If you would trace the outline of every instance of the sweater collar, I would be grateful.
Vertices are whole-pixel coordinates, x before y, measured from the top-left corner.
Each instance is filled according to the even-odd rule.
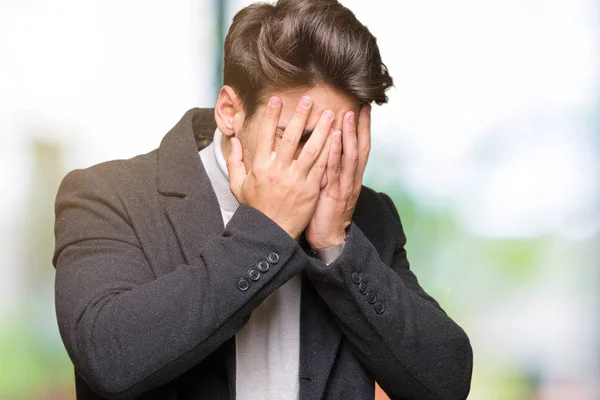
[[[217,127],[211,144],[199,152],[203,164],[212,186],[216,194],[220,207],[227,211],[234,212],[237,208],[239,204],[237,200],[230,189],[228,171],[222,149],[222,141],[223,135]]]

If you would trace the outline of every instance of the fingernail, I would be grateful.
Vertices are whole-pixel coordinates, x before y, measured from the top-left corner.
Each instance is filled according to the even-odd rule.
[[[333,120],[334,114],[331,110],[325,110],[323,113],[323,118],[328,122],[332,120]]]
[[[351,112],[349,113],[347,118],[349,123],[354,123],[354,114],[355,113]]]
[[[268,103],[269,106],[273,108],[275,108],[279,106],[281,102],[280,103],[280,99],[276,96],[272,96],[274,97],[271,97]]]
[[[333,135],[334,135],[334,139],[338,141],[342,140],[341,139],[341,132],[340,130],[336,130]]]
[[[310,107],[312,103],[312,101],[309,97],[305,96],[301,98],[300,103],[301,107],[306,108]]]

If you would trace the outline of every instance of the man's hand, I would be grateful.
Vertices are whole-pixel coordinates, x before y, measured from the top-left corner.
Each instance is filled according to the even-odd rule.
[[[344,229],[350,225],[355,206],[362,187],[362,180],[370,149],[370,105],[361,107],[357,130],[354,112],[350,111],[345,114],[343,122],[343,135],[340,131],[333,132],[327,164],[326,177],[326,184],[320,193],[315,211],[306,230],[306,238],[313,249],[319,250],[344,242]]]
[[[242,158],[242,148],[238,138],[232,138],[232,149],[227,161],[230,180],[230,189],[239,202],[254,207],[273,220],[293,238],[297,239],[308,223],[314,211],[319,194],[320,184],[325,173],[331,140],[329,133],[334,117],[333,111],[328,110],[324,111],[312,134],[296,160],[293,159],[312,107],[312,100],[307,97],[301,98],[294,113],[285,130],[277,153],[272,153],[278,123],[281,110],[281,100],[274,96],[269,100],[260,125],[254,157],[250,171],[246,171]]]

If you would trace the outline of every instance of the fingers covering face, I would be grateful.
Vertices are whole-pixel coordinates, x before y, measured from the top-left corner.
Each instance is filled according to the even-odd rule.
[[[303,96],[298,102],[284,132],[276,154],[272,154],[277,132],[277,128],[282,111],[282,100],[277,96],[273,96],[269,100],[263,114],[259,129],[253,167],[264,166],[273,164],[279,168],[286,168],[292,165],[306,175],[319,157],[334,123],[335,115],[330,109],[323,112],[309,139],[304,146],[295,162],[294,158],[298,151],[298,147],[313,107],[313,102],[309,96]],[[344,189],[349,189],[357,179],[361,181],[367,161],[370,149],[370,105],[361,107],[359,115],[354,111],[349,111],[345,113],[341,122],[342,132],[339,143],[332,137],[332,150],[327,159],[328,169],[327,176],[337,173],[340,177],[340,182]]]
[[[281,111],[281,99],[276,96],[272,96],[268,102],[260,124],[259,129],[255,153],[253,162],[255,166],[260,165],[267,164],[269,161],[273,147],[278,123]]]
[[[231,141],[232,147],[227,160],[227,166],[229,174],[230,186],[231,191],[236,197],[239,202],[243,197],[241,193],[241,187],[246,177],[246,170],[244,166],[242,149],[241,144],[238,139],[234,137]]]
[[[341,167],[342,145],[342,133],[340,130],[336,130],[331,136],[331,144],[328,161],[327,169],[328,183],[333,187],[339,186],[340,175]]]
[[[341,163],[341,183],[346,189],[353,184],[355,177],[359,159],[358,148],[357,130],[356,128],[354,112],[350,111],[344,115],[343,126],[343,136],[342,141],[343,151]]]
[[[327,135],[324,145],[320,151],[318,157],[314,163],[312,167],[308,172],[308,176],[307,180],[311,180],[317,183],[321,182],[325,173],[327,166],[328,159],[332,140],[332,135]]]
[[[313,132],[303,148],[296,163],[297,167],[303,171],[308,172],[318,158],[322,151],[334,120],[334,113],[330,110],[325,110],[322,114]]]
[[[371,105],[364,105],[361,109],[358,124],[357,134],[358,148],[357,180],[362,184],[363,175],[366,167],[371,146]]]
[[[312,108],[312,100],[307,96],[303,96],[298,103],[293,115],[288,124],[285,130],[279,147],[277,152],[277,156],[275,162],[282,166],[287,166],[291,164],[297,149],[301,137],[304,130]]]

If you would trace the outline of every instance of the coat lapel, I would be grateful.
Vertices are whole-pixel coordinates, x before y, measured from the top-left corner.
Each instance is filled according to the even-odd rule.
[[[190,263],[193,259],[198,257],[201,253],[201,249],[205,241],[212,237],[221,234],[224,228],[221,215],[215,214],[215,205],[208,195],[202,196],[187,196],[183,198],[171,198],[167,199],[166,213],[180,243],[186,262]],[[216,207],[216,211],[220,212],[219,207],[217,202]]]
[[[222,233],[224,227],[217,199],[199,156],[198,151],[210,143],[213,134],[216,127],[209,110],[199,109],[194,109],[187,112],[175,127],[167,134],[161,143],[158,153],[158,189],[165,197],[166,213],[180,243],[186,263],[199,256],[203,244],[208,238]]]
[[[302,281],[300,335],[300,367],[299,376],[300,380],[299,399],[321,399],[325,392],[329,376],[336,357],[342,334],[335,321],[333,316],[322,299],[318,295],[307,276],[303,272]]]
[[[192,109],[185,114],[179,122],[164,138],[158,150],[158,187],[165,200],[165,211],[179,242],[185,259],[187,263],[200,255],[203,244],[209,237],[222,234],[224,226],[218,201],[200,158],[198,152],[211,143],[216,127],[213,115],[215,109]],[[223,351],[226,371],[228,376],[230,396],[235,398],[235,337],[225,342]]]

